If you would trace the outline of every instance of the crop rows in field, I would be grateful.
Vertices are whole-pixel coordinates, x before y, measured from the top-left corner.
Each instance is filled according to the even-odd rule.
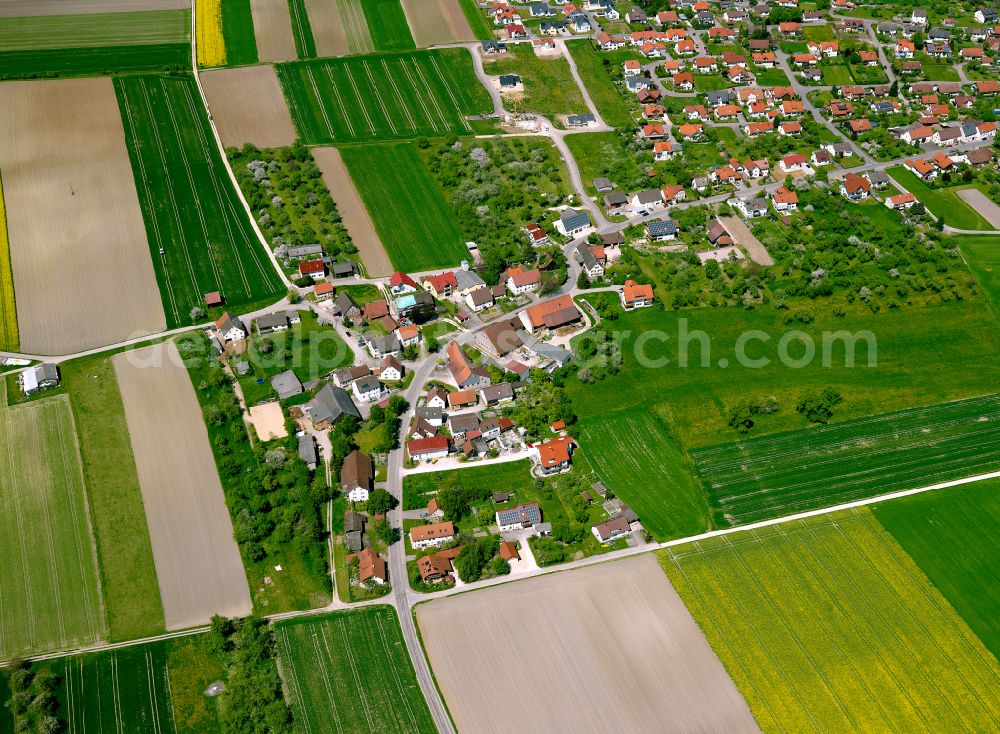
[[[313,144],[372,141],[382,139],[400,139],[471,132],[464,115],[483,112],[477,91],[478,82],[472,74],[471,63],[466,57],[465,67],[454,63],[455,55],[436,50],[432,51],[305,61],[280,64],[277,68],[297,129],[304,142]],[[466,50],[462,50],[450,50],[466,56]]]
[[[190,65],[190,47],[187,43],[131,46],[110,46],[91,48],[42,49],[0,52],[0,79],[39,78],[44,77],[106,75],[114,72],[133,71],[155,71],[184,67]]]
[[[19,343],[15,295],[9,248],[9,242],[4,204],[2,184],[2,178],[0,178],[0,350],[17,351]]]
[[[133,170],[167,320],[172,325],[188,324],[191,308],[203,306],[204,293],[220,290],[229,306],[244,304],[277,294],[279,286],[277,275],[245,218],[245,214],[231,186],[213,143],[203,109],[196,100],[193,80],[142,76],[115,79]]]
[[[225,62],[228,66],[254,64],[258,61],[258,51],[252,14],[250,0],[221,0],[220,6],[221,18],[221,29],[224,47]]]
[[[692,450],[695,467],[705,489],[717,525],[737,525],[843,503],[890,492],[982,473],[1000,468],[1000,393],[974,398],[887,413],[817,427]]]
[[[104,635],[104,627],[96,560],[90,531],[81,462],[69,402],[65,395],[58,395],[8,409],[5,388],[0,382],[0,528],[0,578],[4,579],[0,609],[0,659],[94,642]]]
[[[581,423],[579,427],[581,446],[592,467],[611,490],[637,512],[645,528],[659,541],[705,532],[707,524],[707,504],[683,454],[651,415],[646,410],[629,410],[613,413]]]
[[[436,731],[425,700],[417,683],[394,609],[387,606],[378,606],[311,619],[277,624],[276,631],[280,663],[284,671],[283,677],[294,715],[305,734],[331,734],[345,732],[411,733]]]
[[[393,50],[408,50],[416,47],[403,9],[399,0],[338,0],[338,4],[357,4],[362,11],[374,47],[370,50],[388,51]]]
[[[292,34],[294,39],[298,59],[306,59],[315,58],[317,54],[316,45],[304,0],[289,0],[289,9]]]
[[[18,18],[0,18],[0,47],[6,51],[41,49],[71,49],[116,46],[183,44],[190,41],[190,10],[160,10],[145,12],[105,14],[82,14],[62,16],[45,16]]]
[[[994,731],[1000,718],[1000,700],[990,695],[1000,670],[995,659],[909,557],[865,508],[675,547],[660,554],[664,568],[745,697],[763,731]]]
[[[454,266],[467,252],[462,234],[454,214],[413,144],[398,143],[349,147],[340,151],[389,257],[395,267],[405,272],[423,271],[438,267]]]

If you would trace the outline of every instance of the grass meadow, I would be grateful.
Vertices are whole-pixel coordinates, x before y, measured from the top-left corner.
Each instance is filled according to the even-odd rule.
[[[0,511],[0,578],[4,579],[0,615],[0,660],[96,642],[106,636],[97,564],[88,518],[88,508],[75,427],[68,397],[57,395],[8,408],[5,385],[0,384]]]
[[[390,259],[395,267],[405,272],[423,271],[438,267],[454,266],[468,254],[461,229],[442,191],[413,145],[408,142],[342,148],[341,153]]]
[[[1000,479],[992,479],[871,505],[870,510],[878,521],[897,541],[994,655],[1000,658],[1000,588],[995,581],[1000,575],[1000,550],[996,530],[1000,523]]]
[[[660,553],[664,569],[747,701],[763,731],[984,731],[994,729],[1000,717],[1000,700],[992,696],[1000,665],[896,541],[883,529],[866,508],[673,547]]]
[[[416,46],[401,4],[399,0],[366,0],[361,3],[365,18],[374,46],[374,50],[381,51],[393,51],[414,50]]]
[[[614,127],[632,126],[634,123],[628,102],[623,93],[612,81],[609,75],[609,69],[605,67],[604,60],[610,57],[613,64],[619,64],[626,58],[638,58],[639,54],[631,51],[623,53],[609,54],[597,51],[589,39],[580,39],[567,42],[567,47],[575,62],[579,73],[594,103],[605,122]]]
[[[887,173],[906,190],[914,194],[932,214],[939,218],[944,218],[944,222],[959,229],[980,230],[989,230],[993,227],[970,206],[958,196],[957,191],[962,188],[976,188],[971,185],[941,188],[933,188],[928,186],[910,171],[901,166],[888,169]]]
[[[290,21],[298,59],[309,59],[318,56],[306,5],[304,0],[289,0]]]
[[[62,385],[70,395],[70,403],[79,438],[81,460],[96,544],[109,637],[112,641],[132,639],[154,635],[164,630],[164,618],[139,481],[115,371],[107,355],[70,361],[61,365]]]
[[[567,61],[564,57],[544,58],[537,56],[529,44],[510,44],[505,54],[489,59],[484,58],[484,68],[486,73],[493,76],[508,74],[520,74],[525,92],[516,107],[520,111],[533,112],[546,115],[585,113],[589,111],[580,90],[573,77]],[[514,105],[511,100],[505,100],[505,108],[513,109]]]
[[[139,12],[82,14],[8,18],[0,18],[0,47],[6,51],[19,51],[37,49],[70,49],[118,46],[184,44],[190,42],[190,9]]]
[[[960,248],[964,255],[966,263],[975,276],[985,297],[992,305],[994,311],[1000,318],[1000,236],[994,235],[964,235],[954,238],[955,244]]]
[[[923,486],[1000,469],[1000,434],[995,427],[1000,417],[1000,393],[887,413],[691,450],[696,471],[706,491],[716,527],[739,525],[844,503],[893,491]]]
[[[466,49],[437,50],[294,62],[278,65],[277,70],[298,132],[306,144],[343,143],[412,138],[471,132],[465,116],[491,111],[488,94],[475,77]]]
[[[172,327],[189,324],[192,307],[204,307],[204,293],[220,290],[230,308],[280,294],[282,284],[248,223],[213,143],[206,118],[192,79],[155,76],[139,76],[114,79],[131,161],[167,321]]]
[[[0,349],[8,351],[17,351],[19,347],[19,335],[17,319],[15,293],[11,263],[2,185],[2,178],[0,178]]]
[[[150,72],[185,68],[190,65],[190,46],[185,43],[150,45],[63,49],[42,49],[0,52],[0,79],[19,79],[107,75],[116,72]]]
[[[322,617],[277,623],[275,627],[281,669],[294,715],[308,734],[328,734],[363,731],[408,734],[436,731],[403,640],[395,609],[388,606],[374,606]]]
[[[610,413],[599,420],[585,421],[575,428],[585,454],[595,472],[614,493],[634,509],[641,519],[644,527],[659,541],[701,533],[706,530],[708,509],[704,495],[693,477],[689,461],[656,418],[641,408]]]
[[[225,46],[226,64],[232,66],[258,63],[258,54],[251,10],[250,0],[221,0],[221,16],[222,34]]]
[[[471,490],[491,489],[495,491],[518,492],[524,493],[531,490],[533,479],[530,472],[530,461],[524,460],[490,465],[469,466],[458,469],[408,474],[403,478],[403,506],[405,510],[423,509],[440,488],[460,485]]]

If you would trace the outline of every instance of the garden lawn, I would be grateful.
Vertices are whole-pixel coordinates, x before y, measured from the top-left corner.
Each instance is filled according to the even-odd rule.
[[[911,558],[865,508],[672,547],[660,553],[664,569],[742,693],[763,731],[990,731],[1000,719],[1000,699],[990,694],[1000,673],[999,664]]]
[[[789,86],[790,84],[788,77],[783,70],[779,68],[765,69],[758,68],[755,72],[755,84],[763,87],[770,86]]]
[[[606,124],[616,127],[626,127],[634,124],[628,101],[609,75],[609,69],[604,66],[605,54],[596,50],[589,39],[569,40],[567,47],[577,65],[577,69],[598,111]],[[572,136],[567,140],[571,141],[577,136]],[[612,63],[618,62],[616,58]]]
[[[184,44],[190,42],[190,9],[121,13],[57,15],[30,17],[0,18],[0,47],[5,51],[20,51],[36,49],[71,49],[145,45]]]
[[[834,40],[834,33],[832,27],[827,24],[820,25],[803,25],[803,36],[806,41],[829,41]]]
[[[823,75],[822,79],[824,84],[833,86],[852,85],[854,81],[847,66],[842,65],[823,65],[820,67]]]
[[[0,52],[0,79],[90,76],[105,75],[118,72],[147,72],[182,69],[190,66],[190,44],[167,44],[64,49],[44,49]]]
[[[279,661],[295,718],[312,734],[328,734],[363,731],[401,734],[434,733],[436,729],[419,685],[403,639],[395,609],[383,605],[307,619],[277,623],[275,629],[278,647]]]
[[[962,235],[954,238],[954,242],[961,248],[969,268],[975,275],[980,288],[985,296],[992,305],[995,313],[1000,317],[1000,235]]]
[[[258,56],[250,0],[221,0],[221,14],[222,30],[225,47],[226,65],[233,66],[258,63]]]
[[[399,0],[365,0],[362,6],[369,30],[377,50],[384,51],[411,50],[416,48],[408,23]]]
[[[532,479],[530,472],[530,461],[520,461],[476,466],[472,465],[464,468],[433,472],[410,473],[405,476],[403,482],[403,510],[423,509],[441,488],[461,485],[470,489],[490,489],[496,492],[525,492],[532,488]]]
[[[1000,658],[1000,587],[994,581],[1000,577],[1000,545],[996,531],[1000,523],[1000,478],[897,499],[869,506],[875,517],[906,551],[994,655]]]
[[[694,75],[695,81],[695,87],[698,92],[716,91],[736,86],[720,75],[695,73]]]
[[[467,49],[438,49],[434,50],[292,62],[278,65],[277,71],[297,129],[304,142],[314,144],[404,139],[472,132],[464,116],[491,112],[490,96],[476,78]]]
[[[959,229],[978,230],[988,230],[992,228],[986,220],[956,194],[961,188],[975,188],[974,184],[942,188],[933,188],[928,186],[910,171],[901,166],[888,169],[887,173],[904,188],[915,195],[933,215],[939,218],[943,217],[946,223]]]
[[[529,44],[510,44],[506,53],[494,59],[484,59],[484,70],[489,75],[519,74],[525,90],[517,104],[518,110],[552,116],[562,114],[588,113],[583,96],[573,77],[565,57],[539,58]],[[515,103],[510,99],[505,99],[505,108],[513,109]]]
[[[604,483],[638,514],[644,527],[659,541],[699,534],[708,528],[706,500],[691,471],[690,463],[656,418],[641,408],[610,413],[606,416],[581,423],[574,431],[578,434],[582,449],[594,470]]]
[[[220,291],[229,309],[279,295],[282,283],[250,226],[217,151],[193,79],[155,76],[116,77],[115,86],[121,110],[131,162],[167,321],[170,326],[188,325],[192,308],[204,308],[204,293]]]
[[[393,265],[404,272],[424,271],[439,267],[455,266],[468,255],[461,229],[441,190],[412,144],[397,143],[343,148],[342,155]]]
[[[151,636],[164,630],[164,618],[139,481],[115,371],[107,355],[65,362],[61,367],[63,386],[70,395],[70,403],[79,438],[82,465],[95,537],[110,640],[125,640]]]
[[[1000,419],[1000,393],[872,416],[692,450],[692,457],[712,509],[714,526],[739,525],[836,505],[897,490],[910,489],[1000,469],[1000,434],[995,427]]]

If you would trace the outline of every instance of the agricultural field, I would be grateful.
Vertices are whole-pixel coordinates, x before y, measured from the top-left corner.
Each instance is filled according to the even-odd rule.
[[[158,11],[127,13],[0,18],[0,47],[5,51],[18,51],[42,49],[66,49],[145,45],[185,44],[190,42],[190,10],[163,10]]]
[[[226,62],[226,48],[222,22],[222,0],[195,0],[197,61],[199,66],[204,67],[223,66]]]
[[[1000,393],[888,413],[696,449],[691,452],[695,468],[707,494],[715,527],[733,526],[839,504],[894,491],[928,485],[1000,469],[1000,435],[995,426],[1000,417]]]
[[[221,26],[221,36],[225,54],[225,63],[231,66],[238,65],[255,64],[258,60],[258,53],[254,30],[254,24],[250,0],[220,0]],[[199,6],[203,0],[198,0]]]
[[[1000,548],[995,530],[1000,522],[1000,479],[992,479],[870,505],[870,510],[879,523],[892,535],[993,654],[1000,659],[1000,628],[996,625],[1000,615],[1000,587],[994,582],[1000,572]]]
[[[417,48],[399,0],[365,0],[362,5],[367,25],[373,40],[373,51],[399,51]],[[429,14],[433,14],[434,7],[426,2],[423,6]]]
[[[289,0],[287,4],[290,16],[291,30],[295,48],[298,59],[316,58],[317,54],[316,43],[310,22],[305,0]]]
[[[9,245],[7,225],[4,203],[2,183],[2,177],[0,177],[0,350],[17,351],[19,347],[19,341],[15,295]]]
[[[962,251],[969,269],[973,272],[985,297],[992,305],[994,311],[1000,318],[1000,236],[992,235],[963,235],[952,240]]]
[[[583,81],[598,111],[605,122],[614,127],[627,127],[634,124],[629,103],[623,93],[613,82],[610,75],[612,70],[617,71],[621,66],[605,67],[604,58],[613,57],[613,64],[621,59],[639,56],[632,52],[612,54],[597,51],[590,39],[570,40],[566,46],[573,58]],[[569,139],[574,140],[578,135]]]
[[[610,413],[602,419],[582,422],[576,430],[584,452],[594,470],[608,488],[636,511],[644,527],[659,541],[697,534],[706,531],[708,508],[704,494],[693,477],[689,461],[656,418],[646,410],[635,409]]]
[[[244,616],[252,612],[247,581],[202,415],[192,386],[173,341],[119,354],[113,358],[138,473],[167,630],[173,630],[207,623],[212,615]]]
[[[395,609],[387,606],[374,606],[325,616],[279,623],[275,627],[280,665],[294,716],[308,734],[333,734],[341,732],[415,733],[436,731],[403,640]]]
[[[312,56],[345,56],[351,54],[368,54],[379,51],[398,51],[416,49],[400,0],[331,0],[327,3],[316,0],[293,0],[293,8],[301,4],[302,8],[297,14],[302,20],[303,27],[311,23],[311,37],[316,40]],[[431,12],[434,2],[422,6]]]
[[[959,229],[980,230],[989,230],[993,227],[974,209],[958,196],[958,191],[964,188],[975,188],[974,184],[951,187],[930,187],[910,171],[900,166],[887,169],[888,174],[906,190],[914,194],[927,209],[938,218],[943,218],[945,223]]]
[[[552,116],[563,114],[589,113],[580,89],[572,75],[568,62],[564,57],[540,58],[534,52],[530,44],[509,45],[507,53],[495,58],[483,59],[485,72],[490,75],[519,74],[522,80],[524,92],[511,95],[505,101],[505,108],[513,109],[513,99],[517,99],[517,110]]]
[[[0,537],[0,575],[5,581],[0,616],[0,660],[97,642],[106,635],[97,564],[88,516],[88,506],[75,427],[68,397],[59,394],[16,407],[7,407],[6,385],[0,382],[0,462],[0,523],[6,530]]]
[[[393,265],[404,272],[416,272],[455,265],[468,254],[461,229],[441,190],[413,144],[397,143],[343,148],[341,153],[388,256]]]
[[[0,52],[0,79],[28,79],[58,77],[96,76],[120,72],[143,72],[174,71],[190,67],[190,46],[186,44],[163,44],[158,45],[114,46],[68,49],[46,49]]]
[[[204,307],[204,293],[221,291],[229,308],[278,297],[281,283],[261,244],[247,222],[245,213],[232,187],[215,147],[192,78],[140,77],[114,79],[129,150],[157,278],[168,323],[174,327],[191,323],[191,309]]]
[[[458,3],[476,40],[487,40],[493,38],[493,27],[491,23],[487,21],[485,13],[479,6],[476,0],[457,0]]]
[[[189,3],[185,0],[5,0],[0,6],[0,18],[32,17],[50,15],[137,12],[189,8]]]
[[[299,35],[302,29],[298,25],[293,26],[291,15],[293,9],[300,9],[294,0],[250,0],[250,4],[257,54],[259,62],[269,62],[286,61],[302,57],[306,52],[302,47]],[[311,38],[306,25],[305,31],[307,40]]]
[[[678,595],[664,577],[652,555],[645,555],[431,601],[415,608],[417,623],[438,684],[458,731],[492,732],[529,731],[696,731],[758,732],[749,708]],[[526,664],[526,649],[545,664]]]
[[[200,74],[210,110],[224,146],[229,147],[240,147],[247,143],[264,148],[290,146],[297,137],[292,120],[273,66],[260,65],[230,69],[212,69]]]
[[[403,139],[472,131],[464,116],[490,111],[489,98],[473,73],[466,49],[444,49],[431,51],[296,62],[278,65],[277,69],[299,134],[306,144],[361,142],[383,139]]]
[[[0,165],[21,350],[38,354],[72,353],[163,330],[165,323],[128,156],[121,120],[111,79],[76,79],[68,80],[10,82],[0,85],[0,109],[5,110],[0,127]],[[22,285],[59,283],[59,297],[54,298],[49,288]]]
[[[908,555],[865,507],[674,547],[661,552],[663,568],[739,688],[763,731],[984,731],[993,729],[1000,718],[1000,702],[990,695],[1000,670],[999,664]]]
[[[460,6],[461,0],[402,0],[402,6],[417,46],[421,47],[475,41],[478,36],[470,24],[467,12]],[[492,34],[484,36],[488,39]]]

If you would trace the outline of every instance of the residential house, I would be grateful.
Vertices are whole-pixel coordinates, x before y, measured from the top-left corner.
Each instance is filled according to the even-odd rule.
[[[928,181],[937,177],[938,173],[938,169],[927,161],[923,159],[909,159],[904,162],[904,167],[910,170],[923,180]]]
[[[610,544],[622,538],[627,537],[631,534],[631,528],[624,516],[619,515],[615,517],[592,526],[592,533],[599,543],[604,544]]]
[[[311,402],[306,405],[305,410],[309,414],[315,429],[324,430],[331,427],[344,415],[360,420],[361,416],[349,394],[345,389],[326,383],[320,390]]]
[[[766,199],[762,197],[738,197],[733,200],[730,200],[743,217],[747,219],[765,216],[768,208]]]
[[[871,188],[870,182],[865,177],[857,175],[849,171],[841,181],[840,186],[840,194],[851,201],[859,201],[868,198]]]
[[[466,304],[475,314],[490,308],[495,304],[495,299],[492,290],[484,287],[476,289],[467,294],[465,298]]]
[[[495,514],[495,520],[500,532],[507,532],[530,527],[542,521],[542,512],[540,506],[536,503],[518,505],[513,508],[498,510]]]
[[[567,208],[562,211],[559,218],[555,223],[555,227],[564,237],[575,237],[583,233],[591,226],[589,215],[585,212],[577,211],[571,208]]]
[[[917,199],[914,194],[908,192],[906,193],[890,196],[885,199],[885,204],[888,208],[898,210],[908,209],[917,203]]]
[[[667,241],[675,239],[677,234],[677,225],[675,221],[670,219],[664,220],[655,220],[646,222],[644,226],[644,235],[652,241]]]
[[[369,375],[356,380],[352,384],[352,390],[356,399],[365,402],[374,402],[379,400],[388,392],[378,379],[373,375]]]
[[[370,493],[374,488],[374,465],[370,457],[355,448],[344,460],[341,467],[341,488],[351,502],[367,502]]]
[[[244,339],[248,336],[249,332],[241,320],[237,317],[233,316],[226,312],[214,323],[221,337],[225,342],[236,341]]]
[[[310,471],[314,471],[317,467],[319,463],[319,455],[317,445],[314,436],[303,432],[298,438],[298,456],[307,466]]]
[[[796,210],[798,203],[798,198],[796,193],[784,187],[779,187],[771,196],[775,210],[780,213],[784,213]]]
[[[626,280],[621,296],[622,307],[629,311],[638,308],[650,307],[654,304],[655,298],[652,285],[646,284],[640,284],[633,280]]]
[[[31,395],[40,391],[57,387],[60,383],[60,374],[57,366],[52,363],[42,363],[23,370],[18,376],[17,380],[24,395]]]
[[[314,280],[321,280],[326,278],[328,274],[328,270],[326,262],[320,259],[320,260],[303,261],[298,264],[299,277],[302,278],[308,277]]]
[[[603,278],[605,271],[603,264],[597,259],[592,248],[588,243],[584,241],[578,244],[576,251],[578,261],[582,264],[582,268],[590,281]]]
[[[507,277],[505,283],[506,289],[515,295],[520,295],[526,293],[537,291],[541,285],[541,274],[538,268],[527,270],[519,268],[512,268],[507,271]]]
[[[450,450],[450,442],[448,436],[434,436],[426,438],[411,438],[407,444],[407,452],[413,461],[425,460],[432,460],[446,457]]]
[[[567,294],[532,306],[522,311],[518,315],[522,322],[527,333],[532,334],[543,329],[553,330],[579,321],[581,316],[571,296]]]
[[[576,445],[573,437],[561,436],[535,445],[539,462],[540,470],[543,475],[549,475],[568,470],[571,466],[571,460],[572,452]]]
[[[378,375],[380,380],[391,382],[397,382],[403,379],[405,373],[405,369],[400,361],[391,355],[387,355],[380,361]]]
[[[467,389],[485,386],[490,384],[489,374],[485,367],[475,366],[465,351],[454,339],[446,348],[447,365],[452,377],[459,389]]]
[[[454,272],[446,272],[437,275],[425,276],[423,282],[426,288],[437,298],[446,298],[452,295],[458,284]]]
[[[439,547],[444,544],[452,541],[455,537],[455,529],[451,521],[418,526],[411,528],[409,533],[411,546],[417,550],[432,546]]]
[[[357,557],[359,564],[359,582],[363,584],[370,582],[380,585],[384,585],[388,578],[387,565],[384,559],[372,548],[365,548],[358,553]]]

